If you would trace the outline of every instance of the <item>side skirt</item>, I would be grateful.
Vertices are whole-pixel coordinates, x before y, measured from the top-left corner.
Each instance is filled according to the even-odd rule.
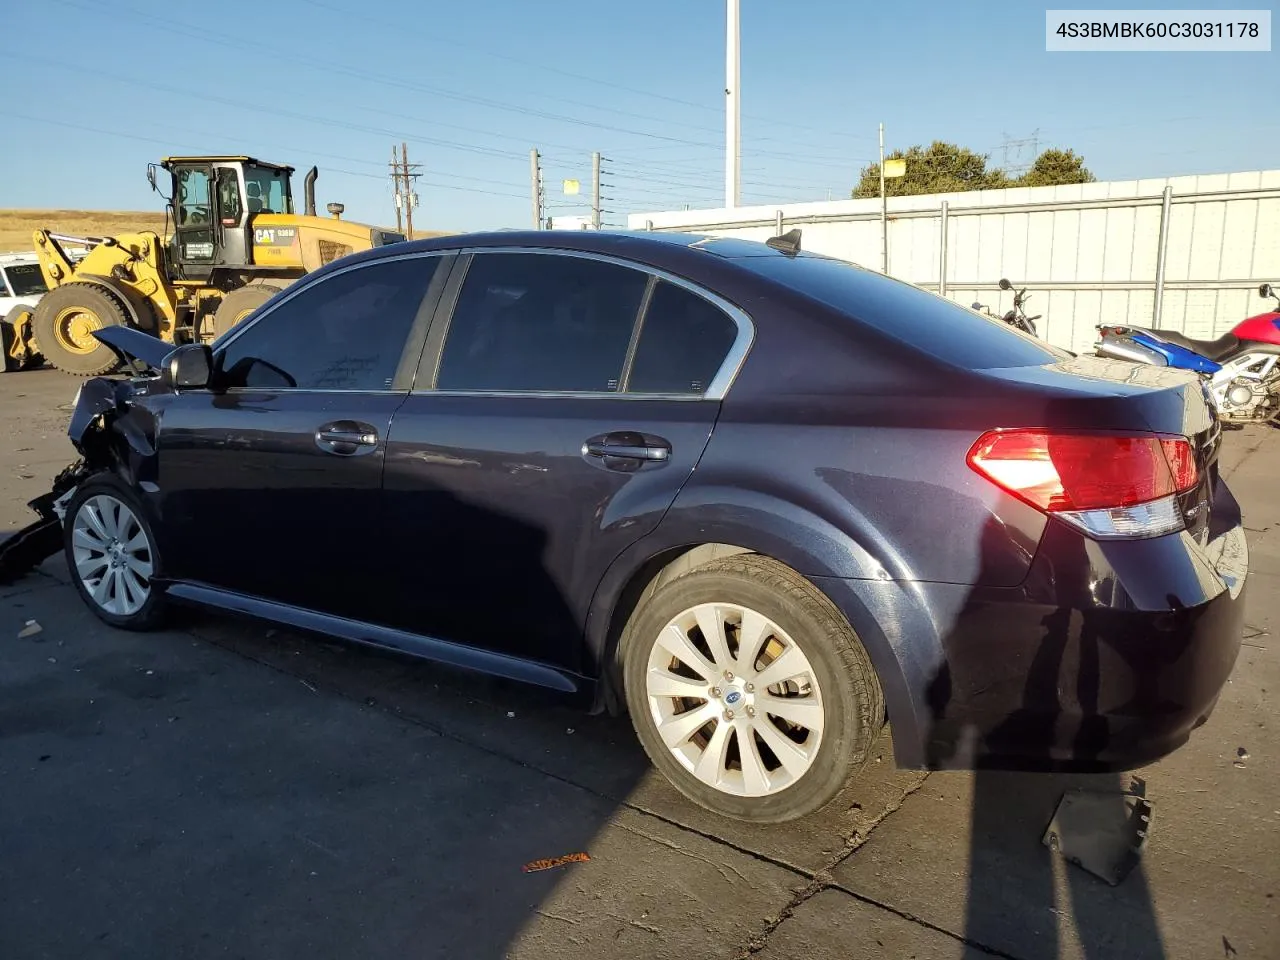
[[[594,683],[587,678],[546,664],[390,628],[348,619],[185,581],[156,583],[165,589],[166,596],[177,601],[213,608],[363,645],[396,651],[420,658],[479,673],[523,682],[570,694],[584,693]]]

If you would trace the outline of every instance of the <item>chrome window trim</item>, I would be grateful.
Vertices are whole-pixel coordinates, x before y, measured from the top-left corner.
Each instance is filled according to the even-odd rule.
[[[280,299],[273,302],[249,321],[238,324],[230,331],[226,340],[218,345],[215,351],[215,357],[236,340],[294,298],[329,281],[334,278],[357,270],[386,263],[410,259],[422,259],[432,257],[445,257],[455,254],[454,250],[409,251],[394,255],[375,258],[337,268],[323,277],[307,283],[307,276],[302,277],[281,293]],[[294,388],[282,388],[279,392],[326,392]],[[334,390],[328,392],[345,393],[356,391]],[[385,391],[399,393],[404,391]],[[362,391],[367,392],[384,392],[380,391]]]
[[[410,392],[413,397],[434,396],[451,397],[531,398],[546,399],[608,399],[622,401],[666,401],[703,402],[720,400],[704,394],[644,393],[631,394],[607,391],[545,391],[445,390],[417,389]]]
[[[553,391],[477,391],[413,388],[412,395],[513,397],[549,397],[591,399],[664,400],[678,399],[688,401],[723,401],[742,366],[754,340],[755,326],[747,312],[719,295],[694,282],[663,269],[623,257],[595,252],[553,247],[505,246],[466,246],[450,249],[459,256],[472,256],[490,253],[511,253],[567,256],[598,261],[631,269],[668,282],[706,300],[729,316],[737,328],[737,334],[715,376],[701,394],[657,394],[601,391],[581,392]],[[448,343],[447,331],[440,353]]]

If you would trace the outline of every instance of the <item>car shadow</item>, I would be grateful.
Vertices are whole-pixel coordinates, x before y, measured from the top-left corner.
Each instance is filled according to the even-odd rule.
[[[144,635],[102,626],[71,591],[35,571],[5,589],[21,603],[0,627],[17,635],[25,618],[38,617],[43,632],[0,648],[0,937],[0,956],[88,956],[125,948],[135,957],[252,955],[501,957],[510,954],[564,878],[630,873],[638,884],[655,856],[681,857],[658,840],[630,866],[619,852],[612,867],[556,858],[598,851],[599,838],[649,768],[626,719],[587,716],[584,700],[417,660],[199,610],[177,610],[173,629]],[[447,505],[451,529],[473,523],[508,544],[501,571],[540,599],[553,624],[582,626],[542,566],[543,530],[455,497]],[[428,599],[431,553],[420,551],[396,559],[422,570],[423,601]],[[358,589],[360,574],[385,571],[365,557],[347,589]],[[500,623],[490,604],[485,625]]]
[[[200,612],[184,611],[177,622],[213,646],[192,648],[181,632],[146,638],[107,630],[67,595],[41,615],[65,638],[78,671],[68,678],[43,665],[45,650],[10,644],[0,656],[0,777],[6,785],[0,823],[0,955],[85,956],[105,942],[130,945],[132,957],[211,956],[243,944],[277,955],[413,955],[495,957],[518,954],[539,924],[566,925],[566,938],[587,934],[589,916],[566,921],[553,905],[566,895],[587,896],[603,910],[653,884],[654,857],[669,856],[683,870],[689,864],[655,840],[656,852],[615,851],[603,862],[597,849],[650,769],[625,718],[585,717],[579,703],[549,692],[418,661]],[[1123,776],[979,771],[973,777],[964,936],[968,942],[1013,955],[1056,958],[1073,933],[1085,957],[1165,957],[1142,865],[1116,889],[1058,858],[1039,841],[1064,789],[1120,791],[1129,785]],[[1108,737],[1098,707],[1101,637],[1084,610],[1049,611],[1021,697],[981,734],[1025,738],[1046,722],[1046,690],[1079,704],[1078,752],[1100,751]],[[502,572],[553,604],[548,613],[570,633],[581,628],[583,612],[571,608],[541,562],[546,533],[526,522],[435,489],[426,495],[447,498],[451,531],[475,526],[510,544]],[[963,731],[947,722],[960,684],[944,667],[933,678],[930,764],[945,767],[968,748]],[[92,791],[122,766],[133,768],[134,789],[119,795]],[[578,852],[596,860],[525,872],[526,865]],[[390,558],[422,569],[425,588],[432,557],[419,551]],[[177,679],[158,691],[137,675],[141,667]],[[38,762],[45,754],[73,758],[63,769]],[[265,671],[219,655],[217,647],[267,667]],[[1031,940],[1028,917],[1046,918]],[[194,726],[167,720],[182,715],[200,718]],[[456,570],[443,580],[458,589]],[[83,702],[94,701],[92,724]]]

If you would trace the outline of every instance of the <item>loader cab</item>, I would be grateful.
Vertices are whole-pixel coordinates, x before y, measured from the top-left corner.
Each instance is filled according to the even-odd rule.
[[[216,269],[252,266],[253,239],[251,221],[255,214],[291,214],[295,212],[291,187],[292,167],[264,162],[247,156],[164,157],[161,165],[170,175],[172,188],[168,205],[174,226],[169,257],[172,279],[208,281]]]

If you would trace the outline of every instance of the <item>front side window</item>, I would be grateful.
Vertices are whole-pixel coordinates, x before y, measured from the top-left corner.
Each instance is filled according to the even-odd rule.
[[[440,258],[415,257],[401,260],[379,262],[334,275],[311,286],[273,309],[221,349],[217,362],[222,385],[230,388],[374,391],[391,389],[415,318]]]
[[[206,224],[211,223],[210,188],[210,171],[205,168],[182,168],[178,174],[178,195],[176,199],[178,210],[178,222],[180,226]]]
[[[616,392],[619,388],[628,348],[648,278],[639,270],[597,260],[558,254],[508,253],[478,253],[470,264],[449,326],[436,379],[436,389],[452,391],[553,392]]]
[[[235,226],[239,224],[243,208],[241,200],[238,176],[236,170],[229,168],[219,168],[217,172],[219,216],[221,224],[225,226]]]
[[[705,298],[667,281],[659,281],[646,310],[627,387],[629,393],[645,393],[699,395],[705,392],[723,364],[739,332],[736,323],[723,311]]]

